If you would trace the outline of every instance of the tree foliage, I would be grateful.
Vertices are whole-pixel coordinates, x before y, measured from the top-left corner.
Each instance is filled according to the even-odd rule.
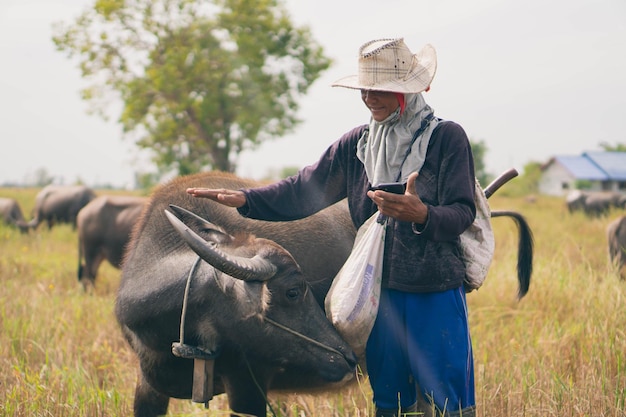
[[[486,187],[491,179],[489,174],[487,173],[484,159],[488,149],[486,144],[484,140],[477,141],[472,139],[470,142],[474,163],[475,175],[482,187]]]
[[[598,145],[605,151],[610,152],[626,152],[626,143],[617,143],[613,145],[607,142],[602,142]]]
[[[539,185],[542,173],[542,164],[533,160],[524,165],[523,170],[519,173],[520,175],[509,182],[498,191],[498,195],[512,197],[531,196],[539,193]]]
[[[53,38],[58,50],[65,52],[71,58],[78,58],[83,78],[89,81],[89,86],[82,91],[83,98],[89,102],[93,111],[105,117],[108,106],[114,99],[121,99],[123,105],[119,120],[127,136],[132,136],[138,146],[152,151],[154,161],[161,172],[174,172],[183,175],[206,169],[235,170],[237,154],[246,149],[253,149],[265,140],[281,136],[293,130],[300,121],[297,117],[298,99],[331,63],[306,27],[294,27],[283,5],[275,0],[96,0],[92,7],[87,9],[70,25],[59,23],[55,25]]]

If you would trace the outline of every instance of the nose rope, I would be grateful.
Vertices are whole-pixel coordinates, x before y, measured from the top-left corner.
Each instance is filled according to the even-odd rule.
[[[201,258],[197,257],[189,271],[185,288],[182,307],[180,325],[180,345],[184,345],[184,333],[185,323],[191,280],[197,268]],[[308,342],[321,348],[344,357],[343,353],[333,348],[300,333],[265,316],[262,318],[268,323]]]
[[[333,348],[315,340],[304,335],[296,331],[273,320],[267,317],[264,317],[264,320],[268,323],[273,325],[296,336],[317,346],[334,353],[346,357],[341,352]]]

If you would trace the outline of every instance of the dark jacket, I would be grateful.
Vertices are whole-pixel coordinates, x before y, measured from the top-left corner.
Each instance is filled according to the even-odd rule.
[[[383,269],[383,287],[410,292],[425,292],[442,291],[462,286],[465,275],[465,266],[460,256],[459,235],[473,222],[475,215],[474,193],[475,177],[470,144],[463,128],[454,122],[446,121],[439,124],[431,136],[424,164],[416,181],[416,190],[423,202],[429,206],[428,220],[423,226],[391,219],[388,223]],[[293,220],[306,217],[346,197],[352,219],[357,229],[378,209],[366,194],[370,185],[363,165],[356,155],[356,144],[366,128],[364,125],[351,130],[330,146],[315,164],[304,168],[296,175],[264,187],[244,190],[248,203],[238,210],[242,215],[252,218],[273,221]]]

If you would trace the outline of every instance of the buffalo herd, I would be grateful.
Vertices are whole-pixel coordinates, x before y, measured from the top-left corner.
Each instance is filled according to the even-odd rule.
[[[88,187],[83,185],[68,186],[54,185],[48,185],[41,190],[35,197],[35,204],[31,214],[32,218],[28,223],[24,218],[21,208],[15,199],[9,198],[0,198],[0,214],[5,223],[18,227],[22,232],[26,232],[32,229],[36,230],[41,223],[46,223],[50,230],[57,223],[67,223],[76,228],[76,219],[79,211],[92,200],[97,197],[95,191]]]
[[[595,191],[575,190],[566,195],[566,205],[569,212],[572,213],[579,211],[590,217],[595,218],[608,215],[612,209],[626,209],[626,194],[618,191]]]
[[[70,225],[78,232],[78,278],[86,289],[93,287],[99,265],[105,260],[120,270],[124,253],[131,231],[148,199],[144,197],[108,195],[97,196],[94,190],[84,185],[63,186],[59,185],[47,185],[36,195],[31,221],[26,221],[19,204],[14,198],[0,198],[0,214],[4,223],[18,228],[23,234],[36,229],[45,222],[50,230],[56,224],[65,223]]]
[[[192,198],[184,190],[189,187],[203,187],[236,189],[257,186],[261,183],[218,171],[179,177],[156,188],[151,197],[100,196],[85,186],[47,186],[36,197],[31,220],[26,222],[17,201],[0,197],[0,213],[5,222],[27,232],[45,221],[49,228],[60,222],[68,223],[78,230],[78,279],[87,288],[94,285],[98,268],[104,259],[122,272],[115,302],[115,316],[128,343],[138,358],[139,370],[134,399],[135,417],[150,417],[166,414],[170,398],[190,399],[207,405],[213,395],[226,392],[231,412],[257,416],[266,416],[267,394],[274,390],[306,391],[339,387],[354,380],[355,368],[361,361],[326,318],[323,309],[325,296],[335,275],[349,255],[356,232],[344,200],[308,218],[289,222],[265,222],[241,217],[235,210],[208,200]],[[518,257],[518,276],[523,295],[528,289],[532,267],[532,233],[520,213],[493,211],[491,217],[510,216],[516,220],[520,234]],[[625,203],[621,196],[581,192],[566,198],[569,212],[581,211],[590,216],[600,216]],[[626,262],[626,216],[621,216],[607,227],[610,259],[620,267],[623,279]]]

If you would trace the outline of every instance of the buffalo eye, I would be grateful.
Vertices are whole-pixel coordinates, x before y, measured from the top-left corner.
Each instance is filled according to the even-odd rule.
[[[301,289],[297,287],[295,287],[286,291],[286,295],[287,299],[291,301],[295,301],[299,298],[301,293]]]

